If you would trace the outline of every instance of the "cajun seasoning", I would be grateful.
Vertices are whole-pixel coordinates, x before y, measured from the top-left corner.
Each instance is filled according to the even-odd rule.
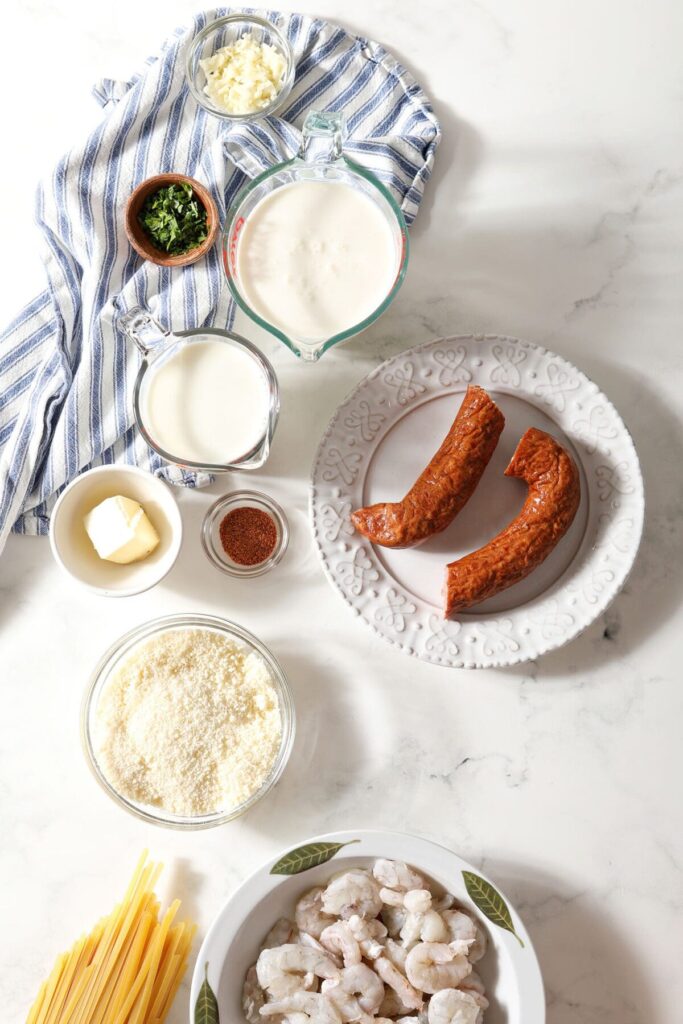
[[[270,557],[276,547],[278,535],[275,521],[270,514],[258,508],[244,506],[233,509],[225,515],[220,524],[219,533],[222,546],[227,556],[238,565],[249,566],[260,564]]]

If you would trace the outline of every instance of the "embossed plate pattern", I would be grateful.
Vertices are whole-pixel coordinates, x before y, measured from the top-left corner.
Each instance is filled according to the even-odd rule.
[[[616,410],[598,387],[564,358],[530,343],[500,336],[461,336],[433,341],[398,355],[371,372],[341,404],[323,437],[313,465],[310,505],[313,531],[326,574],[353,612],[398,649],[427,661],[451,667],[501,667],[536,658],[576,637],[606,609],[625,581],[635,559],[642,533],[644,506],[642,475],[631,437]],[[452,621],[444,621],[440,608],[435,568],[486,542],[514,515],[521,499],[520,484],[505,479],[489,465],[474,496],[439,542],[406,552],[386,552],[357,534],[350,521],[350,512],[372,500],[396,500],[424,468],[454,417],[458,400],[470,382],[484,386],[503,407],[508,424],[499,445],[499,458],[507,459],[526,426],[543,426],[571,447],[582,469],[582,505],[573,528],[546,562],[528,580]],[[445,395],[450,400],[437,415],[442,434],[421,435]],[[477,542],[450,550],[451,538],[471,539],[478,527]],[[422,453],[420,462],[411,446],[414,435]],[[394,470],[400,483],[389,484]]]

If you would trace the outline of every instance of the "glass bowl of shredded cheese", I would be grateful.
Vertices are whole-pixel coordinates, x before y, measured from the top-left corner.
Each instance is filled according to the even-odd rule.
[[[220,825],[246,812],[276,784],[287,763],[294,739],[295,717],[293,701],[286,678],[276,659],[254,635],[226,620],[205,614],[173,615],[150,621],[124,635],[106,652],[93,673],[82,706],[81,727],[85,754],[98,782],[114,800],[131,813],[147,821],[177,829],[200,829]]]
[[[289,42],[274,24],[260,17],[243,14],[235,14],[215,20],[198,33],[189,46],[186,63],[186,76],[191,93],[203,108],[217,117],[238,121],[264,117],[274,112],[289,94],[294,80],[295,62]]]

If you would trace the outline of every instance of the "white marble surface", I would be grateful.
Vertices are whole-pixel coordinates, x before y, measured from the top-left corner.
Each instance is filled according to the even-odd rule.
[[[681,836],[683,831],[680,650],[682,479],[681,243],[683,239],[683,10],[677,0],[425,0],[415,5],[377,0],[318,0],[315,10],[385,42],[427,86],[443,123],[444,141],[418,224],[407,283],[389,313],[370,331],[309,368],[267,340],[284,391],[283,415],[271,461],[253,480],[287,506],[293,531],[291,550],[276,574],[248,583],[232,582],[212,570],[199,548],[198,525],[210,493],[182,494],[188,541],[167,583],[147,595],[119,602],[100,602],[62,580],[42,539],[12,538],[0,563],[2,836],[0,858],[2,920],[0,990],[3,1022],[18,1024],[55,955],[113,903],[143,845],[168,863],[164,888],[180,895],[203,931],[230,890],[262,859],[308,835],[335,828],[378,826],[413,831],[443,841],[497,878],[522,913],[537,947],[547,986],[550,1024],[677,1024],[683,1003]],[[607,614],[576,642],[534,664],[498,672],[447,671],[397,654],[353,618],[324,579],[309,536],[305,484],[317,439],[341,396],[381,357],[444,332],[508,332],[557,349],[598,381],[623,414],[641,455],[649,500],[645,540],[632,580]],[[294,689],[299,715],[297,747],[278,791],[245,819],[206,833],[178,834],[144,826],[111,805],[89,776],[80,748],[77,713],[88,672],[105,647],[134,624],[163,613],[202,609],[234,618],[263,637],[282,661]],[[5,142],[0,170],[3,220],[1,319],[5,323],[41,281],[30,224],[34,181],[69,143],[70,136],[99,117],[88,88],[99,75],[126,76],[196,4],[27,0],[12,9],[0,72],[0,125]],[[172,1012],[172,1024],[187,1020],[187,985]]]

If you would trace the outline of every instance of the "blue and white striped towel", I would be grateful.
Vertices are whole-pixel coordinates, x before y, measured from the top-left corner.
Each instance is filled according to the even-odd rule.
[[[300,125],[309,109],[344,109],[349,129],[348,151],[391,188],[409,223],[415,218],[441,132],[427,97],[407,71],[377,43],[361,39],[328,22],[302,15],[261,12],[286,32],[296,56],[296,81],[281,117],[233,126],[206,114],[191,97],[184,82],[184,53],[195,34],[209,22],[231,11],[220,9],[198,15],[190,25],[176,31],[140,74],[125,83],[103,80],[94,92],[108,113],[98,127],[66,154],[37,194],[37,214],[48,286],[0,336],[0,552],[9,533],[46,534],[50,511],[60,490],[81,471],[101,463],[133,462],[177,482],[197,487],[208,479],[167,466],[145,443],[133,426],[132,389],[140,356],[112,323],[114,315],[134,305],[144,305],[175,330],[205,325],[231,326],[234,311],[222,274],[218,248],[196,266],[171,270],[143,262],[126,242],[122,215],[126,198],[138,183],[154,173],[180,170],[208,185],[223,215],[245,179],[290,156],[298,149]]]

